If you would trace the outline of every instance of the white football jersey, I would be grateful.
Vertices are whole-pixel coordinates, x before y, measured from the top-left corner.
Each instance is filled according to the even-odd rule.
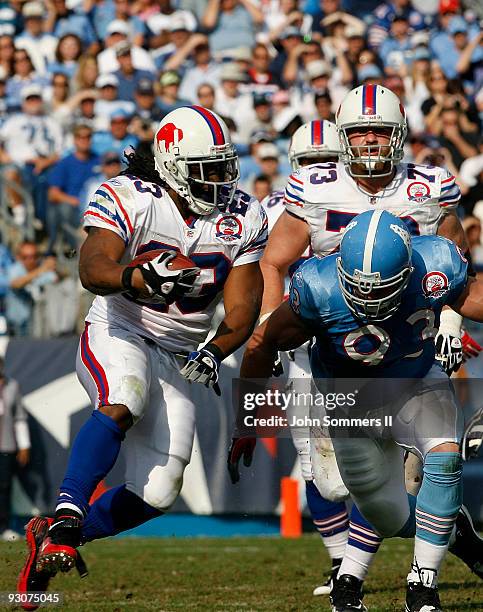
[[[241,190],[237,190],[232,204],[224,211],[217,210],[206,216],[184,220],[168,193],[158,185],[129,176],[119,176],[101,184],[93,196],[84,215],[84,227],[93,226],[111,230],[122,238],[127,248],[120,263],[127,263],[146,251],[161,249],[173,249],[191,258],[201,271],[195,283],[193,292],[169,306],[137,301],[121,293],[96,297],[86,319],[90,322],[110,322],[149,338],[168,350],[175,351],[194,350],[207,336],[216,305],[221,297],[225,281],[232,267],[259,261],[267,240],[267,217],[259,202]]]
[[[460,197],[460,191],[454,177],[444,168],[402,163],[397,166],[395,176],[391,183],[378,193],[372,195],[364,191],[348,173],[343,163],[328,162],[301,168],[290,175],[285,191],[284,202],[287,212],[305,220],[310,228],[310,243],[315,254],[325,256],[337,250],[342,236],[342,231],[355,216],[365,211],[375,209],[384,209],[405,220],[412,235],[431,235],[436,233],[440,221],[444,214],[457,207]]]

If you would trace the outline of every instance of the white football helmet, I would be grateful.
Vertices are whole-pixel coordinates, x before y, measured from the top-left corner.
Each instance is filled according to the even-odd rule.
[[[326,120],[315,120],[306,123],[299,127],[292,136],[289,147],[289,160],[293,170],[297,170],[300,166],[300,158],[315,158],[313,163],[322,158],[338,158],[341,152],[340,140],[337,131],[336,125]]]
[[[395,165],[403,158],[403,146],[407,133],[406,113],[398,97],[391,91],[379,85],[370,84],[360,86],[349,92],[342,102],[337,112],[336,121],[342,148],[341,160],[345,163],[350,174],[355,177],[385,176],[391,174]],[[349,141],[350,130],[364,126],[392,128],[388,145],[374,145],[352,146]],[[367,171],[356,171],[355,165]]]
[[[154,137],[154,156],[155,166],[162,179],[175,191],[187,200],[190,210],[199,215],[209,215],[217,206],[226,207],[232,202],[239,177],[238,157],[226,125],[218,115],[200,106],[186,106],[173,110],[163,118]]]

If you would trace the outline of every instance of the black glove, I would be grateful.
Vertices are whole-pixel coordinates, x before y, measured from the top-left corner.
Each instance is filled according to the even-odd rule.
[[[234,437],[232,439],[230,447],[228,451],[227,465],[232,484],[236,484],[240,480],[239,467],[240,458],[243,456],[243,463],[245,467],[249,467],[251,465],[256,444],[256,437]]]
[[[435,341],[436,354],[435,358],[441,365],[443,369],[447,374],[449,376],[458,370],[462,363],[463,359],[463,352],[461,339],[447,333],[438,332]]]
[[[169,270],[168,263],[176,257],[176,251],[165,251],[155,259],[136,266],[141,271],[145,284],[147,290],[150,294],[150,298],[157,296],[160,300],[160,302],[169,305],[193,289],[194,283],[201,269],[196,267],[179,270]]]
[[[186,363],[180,371],[180,373],[183,377],[192,382],[196,382],[203,384],[207,387],[212,387],[216,394],[220,397],[221,393],[218,383],[220,365],[223,358],[223,354],[218,347],[212,344],[209,344],[200,350],[191,352],[187,357]]]

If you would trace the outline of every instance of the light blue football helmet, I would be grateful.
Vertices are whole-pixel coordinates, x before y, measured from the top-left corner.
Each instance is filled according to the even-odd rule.
[[[387,211],[376,210],[362,213],[353,219],[346,228],[340,246],[340,255],[337,259],[337,270],[342,293],[348,307],[355,316],[368,320],[379,321],[386,319],[393,315],[399,307],[403,293],[408,284],[412,270],[411,261],[412,250],[410,234],[404,222]]]

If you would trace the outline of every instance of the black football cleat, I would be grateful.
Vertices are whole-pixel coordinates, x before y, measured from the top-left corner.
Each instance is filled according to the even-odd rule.
[[[419,582],[408,582],[406,593],[406,597],[405,612],[443,612],[441,605],[437,588],[426,586]]]
[[[449,546],[448,550],[464,562],[474,574],[483,580],[483,540],[478,534],[474,528],[471,517],[465,506],[462,506],[457,516],[455,525],[456,529],[455,533],[456,537],[454,543]]]
[[[49,526],[48,532],[44,538],[38,552],[36,568],[40,572],[47,572],[54,575],[58,572],[68,572],[74,567],[78,565],[79,554],[76,548],[80,545],[81,535],[81,526],[82,522],[80,518],[68,515],[62,516],[56,516]]]
[[[362,592],[363,581],[349,574],[345,574],[335,579],[330,596],[331,607],[332,612],[366,612],[367,610],[362,601],[363,597],[363,590]]]

